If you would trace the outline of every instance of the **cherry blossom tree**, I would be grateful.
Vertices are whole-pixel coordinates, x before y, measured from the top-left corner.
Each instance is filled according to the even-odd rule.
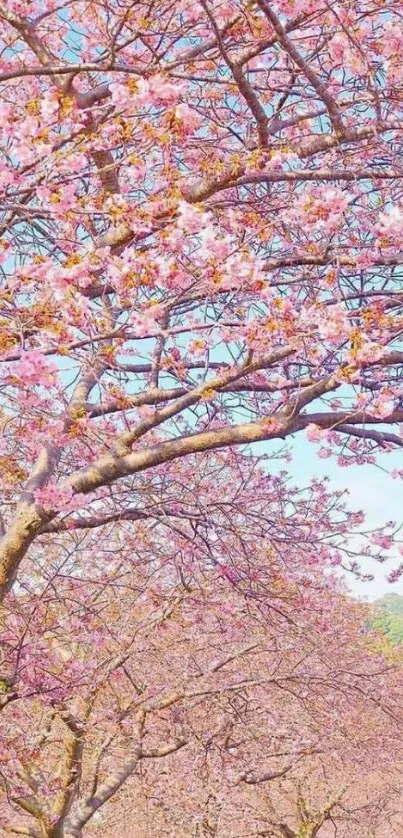
[[[397,537],[395,525],[368,533],[361,512],[349,512],[340,493],[331,493],[325,480],[295,487],[285,472],[273,476],[270,457],[289,459],[291,438],[302,432],[323,458],[335,455],[339,466],[376,462],[377,455],[401,448],[403,436],[401,243],[402,25],[398,1],[364,0],[353,8],[320,1],[181,0],[177,2],[11,0],[0,7],[0,363],[1,482],[0,553],[0,678],[2,751],[9,755],[1,772],[1,830],[43,838],[79,838],[100,809],[122,804],[129,788],[132,812],[145,777],[154,834],[196,829],[205,834],[267,828],[309,838],[349,815],[357,777],[374,761],[386,772],[393,769],[400,709],[400,665],[380,652],[359,608],[350,603],[336,579],[341,567],[359,574],[361,555],[382,559]],[[379,795],[368,808],[368,836],[374,825]],[[187,795],[174,796],[172,778],[186,786]],[[327,781],[318,795],[313,787],[320,774]]]
[[[200,453],[262,441],[279,443],[305,432],[324,458],[336,454],[340,466],[371,461],[401,446],[401,236],[403,225],[401,182],[401,53],[403,31],[398,1],[364,0],[359,5],[231,0],[164,2],[89,3],[72,0],[11,0],[0,9],[1,155],[1,461],[3,512],[0,583],[3,594],[13,586],[22,559],[44,531],[82,527],[85,514],[107,524],[120,513],[121,487],[157,478],[167,485],[174,464]]]

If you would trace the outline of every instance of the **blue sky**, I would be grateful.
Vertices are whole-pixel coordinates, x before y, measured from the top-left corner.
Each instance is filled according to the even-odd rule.
[[[340,490],[349,489],[348,506],[353,510],[363,510],[366,515],[366,528],[370,529],[380,526],[386,522],[392,520],[399,524],[403,523],[403,481],[391,478],[390,473],[393,469],[403,469],[403,450],[387,455],[379,455],[378,461],[381,468],[372,465],[354,466],[341,469],[333,459],[322,460],[316,455],[317,446],[308,442],[304,435],[300,434],[290,442],[293,455],[292,462],[286,463],[280,460],[270,464],[270,468],[285,469],[292,475],[296,484],[302,486],[308,484],[313,477],[329,476],[332,488]],[[373,574],[375,578],[373,582],[360,582],[348,574],[347,583],[355,595],[371,601],[386,593],[397,593],[403,596],[403,577],[396,583],[392,585],[386,579],[387,574],[403,560],[396,550],[396,558],[381,565],[373,561],[361,562],[362,569]],[[266,451],[270,452],[266,445]]]

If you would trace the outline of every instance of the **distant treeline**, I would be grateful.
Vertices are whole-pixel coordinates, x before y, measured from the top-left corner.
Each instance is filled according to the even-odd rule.
[[[374,603],[376,607],[376,616],[374,621],[374,625],[382,629],[388,636],[393,644],[398,644],[403,643],[403,597],[395,593],[391,593],[385,595]]]

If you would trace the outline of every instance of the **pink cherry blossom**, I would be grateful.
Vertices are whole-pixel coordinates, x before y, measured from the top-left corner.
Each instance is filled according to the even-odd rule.
[[[25,386],[31,384],[45,386],[54,384],[57,371],[57,365],[47,357],[37,350],[29,350],[21,352],[20,359],[12,368],[12,375],[20,378]]]
[[[307,439],[311,442],[317,442],[321,441],[324,436],[326,436],[326,431],[325,431],[316,425],[310,423],[306,428],[306,433]]]

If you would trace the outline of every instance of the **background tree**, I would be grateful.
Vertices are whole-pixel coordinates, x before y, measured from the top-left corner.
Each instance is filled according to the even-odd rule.
[[[397,644],[401,644],[403,640],[403,598],[397,594],[387,594],[375,601],[375,613],[374,624],[383,630],[393,643]]]

